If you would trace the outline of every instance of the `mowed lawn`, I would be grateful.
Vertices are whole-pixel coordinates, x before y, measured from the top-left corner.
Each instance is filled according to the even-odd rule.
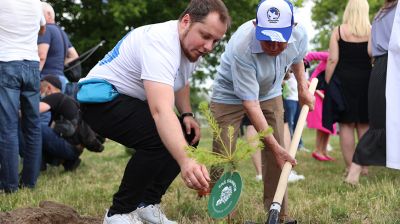
[[[344,163],[340,151],[338,137],[332,137],[331,143],[334,149],[331,153],[337,160],[333,162],[320,162],[313,159],[310,152],[299,151],[297,155],[298,164],[294,169],[300,174],[305,175],[305,180],[289,184],[289,203],[290,215],[302,223],[360,223],[364,224],[387,223],[400,223],[400,171],[379,167],[370,167],[368,176],[361,177],[359,187],[352,187],[343,183],[344,175]],[[31,206],[36,207],[40,201],[49,200],[65,204],[73,207],[82,215],[102,217],[111,203],[113,193],[117,190],[126,164],[130,155],[126,152],[124,147],[112,141],[108,141],[104,152],[98,154],[87,151],[83,152],[81,165],[74,173],[65,173],[61,167],[49,167],[47,171],[41,173],[36,190],[24,189],[15,194],[8,195],[0,194],[0,211],[9,211],[19,208]],[[185,187],[179,176],[174,182],[163,199],[162,206],[168,217],[181,223],[226,223],[226,219],[214,220],[208,217],[207,210],[207,199],[197,199],[196,192]],[[255,181],[255,172],[251,160],[241,162],[239,169],[245,185],[236,212],[234,223],[242,223],[246,220],[252,220],[262,223],[267,218],[262,202],[262,183]],[[303,134],[303,139],[307,147],[312,150],[315,143],[315,131],[306,129]],[[204,132],[201,144],[204,147],[211,147],[211,137],[207,130],[203,130]]]

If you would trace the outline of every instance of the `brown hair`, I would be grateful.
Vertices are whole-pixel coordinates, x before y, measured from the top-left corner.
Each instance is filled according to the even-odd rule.
[[[225,23],[229,27],[231,22],[231,18],[230,18],[228,10],[222,0],[191,0],[188,6],[187,7],[179,17],[179,21],[181,21],[183,17],[187,14],[189,14],[192,22],[194,23],[197,22],[202,22],[211,12],[215,12],[219,14],[219,18],[221,22]]]
[[[389,11],[394,7],[397,5],[398,0],[385,0],[385,2],[383,6],[381,7],[376,16],[375,19],[379,19],[381,18]]]

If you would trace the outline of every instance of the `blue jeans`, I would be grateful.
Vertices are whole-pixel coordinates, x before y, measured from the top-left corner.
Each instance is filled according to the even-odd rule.
[[[42,132],[43,155],[45,162],[55,165],[57,165],[57,161],[62,161],[60,160],[69,161],[75,161],[80,155],[73,145],[72,145],[67,141],[61,137],[48,126],[43,123],[41,128]]]
[[[31,61],[12,61],[8,62],[0,62],[0,159],[0,178],[1,188],[8,192],[13,192],[18,190],[19,178],[18,170],[19,160],[19,108],[21,111],[21,126],[25,149],[21,152],[24,156],[20,182],[24,186],[33,188],[39,175],[41,158],[41,136],[39,112],[40,93],[40,83],[39,62]]]
[[[284,99],[284,103],[285,117],[288,124],[291,137],[293,137],[294,131],[297,124],[298,119],[300,114],[301,109],[299,104],[298,101],[292,100],[288,100]],[[304,146],[303,143],[302,138],[300,138],[299,147],[299,148]]]

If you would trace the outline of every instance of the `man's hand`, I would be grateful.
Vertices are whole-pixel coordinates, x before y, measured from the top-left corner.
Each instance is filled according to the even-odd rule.
[[[181,170],[181,176],[184,182],[189,188],[198,190],[199,189],[207,189],[209,186],[210,179],[209,174],[205,166],[201,164],[199,164],[194,160],[190,158],[187,158],[184,163],[180,166]]]
[[[189,144],[192,145],[199,141],[201,136],[200,127],[196,120],[191,116],[186,116],[183,118],[183,122],[186,130],[184,130],[188,136],[189,134],[190,136],[192,129],[193,129],[195,133],[195,137],[193,139]]]
[[[301,107],[304,105],[308,105],[311,112],[312,111],[314,110],[315,102],[315,96],[309,92],[308,88],[301,88],[299,85],[298,92],[299,103]]]
[[[276,149],[272,151],[275,157],[277,163],[281,170],[286,162],[290,162],[292,165],[293,166],[297,165],[297,162],[283,147],[279,146],[280,147],[276,147]]]

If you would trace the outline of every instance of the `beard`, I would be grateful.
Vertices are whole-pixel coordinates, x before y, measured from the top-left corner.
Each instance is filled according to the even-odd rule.
[[[188,48],[186,48],[185,44],[184,44],[187,37],[189,30],[190,32],[191,26],[188,26],[190,27],[186,30],[185,31],[182,36],[182,40],[180,40],[180,42],[181,48],[184,54],[191,63],[195,62],[200,58],[201,54],[192,54]]]

